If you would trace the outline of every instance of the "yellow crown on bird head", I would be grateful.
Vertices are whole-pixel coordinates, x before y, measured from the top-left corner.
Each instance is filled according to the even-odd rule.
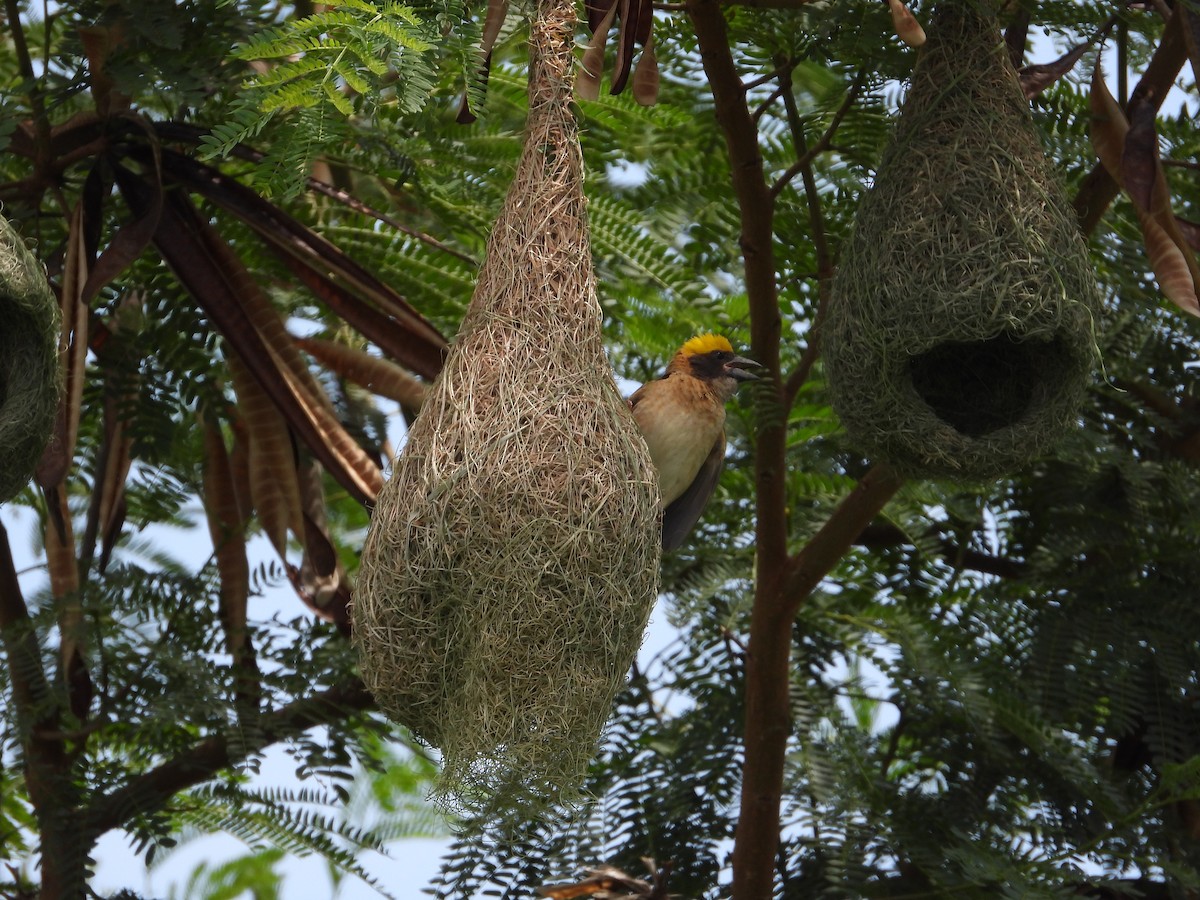
[[[681,351],[685,356],[702,355],[718,350],[732,353],[733,349],[729,341],[723,336],[711,333],[694,336],[682,346]]]

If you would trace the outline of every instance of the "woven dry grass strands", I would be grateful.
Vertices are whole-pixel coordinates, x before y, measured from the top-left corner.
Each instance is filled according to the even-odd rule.
[[[824,350],[833,404],[854,443],[863,451],[918,476],[985,478],[1018,468],[1045,451],[1072,425],[1097,356],[1093,330],[1100,299],[1087,249],[1058,180],[1044,156],[1035,127],[1001,37],[992,6],[981,0],[957,0],[937,6],[893,135],[844,253],[824,333]]]
[[[43,268],[8,222],[0,216],[0,395],[0,502],[10,499],[29,482],[50,436],[58,406],[61,380],[58,363],[58,343],[61,317],[58,304],[48,286]]]
[[[649,454],[613,379],[604,351],[588,235],[577,127],[571,109],[575,12],[571,0],[543,0],[532,26],[529,118],[522,157],[492,235],[472,301],[441,375],[431,389],[375,508],[357,585],[352,621],[364,679],[386,713],[443,752],[442,799],[453,806],[479,809],[568,800],[579,784],[637,648],[657,592],[659,556],[658,490]]]

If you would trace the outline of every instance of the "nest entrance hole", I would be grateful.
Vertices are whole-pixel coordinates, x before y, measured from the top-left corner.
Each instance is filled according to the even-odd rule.
[[[984,340],[943,343],[910,359],[909,370],[915,390],[937,417],[964,436],[978,438],[1017,424],[1063,378],[1068,377],[1071,357],[1061,338],[1041,339],[1021,339],[1005,332]]]

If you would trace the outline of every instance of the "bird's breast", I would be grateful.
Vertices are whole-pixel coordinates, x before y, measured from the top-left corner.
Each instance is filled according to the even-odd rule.
[[[690,486],[721,433],[725,417],[724,406],[715,399],[707,388],[693,379],[672,377],[653,384],[655,390],[643,389],[634,408],[634,415],[643,434],[658,474],[663,506],[675,500]]]

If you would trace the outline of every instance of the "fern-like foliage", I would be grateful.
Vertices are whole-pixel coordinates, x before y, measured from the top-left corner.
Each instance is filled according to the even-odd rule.
[[[240,144],[252,144],[277,118],[279,132],[270,145],[273,149],[257,164],[257,181],[268,193],[289,197],[300,193],[314,157],[353,138],[353,120],[372,120],[379,105],[393,104],[401,115],[416,113],[424,106],[434,88],[437,40],[430,21],[412,7],[394,2],[377,4],[361,0],[337,0],[326,9],[259,35],[236,49],[233,58],[259,64],[259,70],[242,84],[242,95],[231,108],[227,120],[213,125],[203,144],[209,157],[225,156]]]
[[[337,813],[339,801],[336,795],[313,789],[289,790],[252,790],[233,781],[206,786],[181,797],[175,805],[176,826],[192,833],[226,832],[238,838],[255,851],[267,850],[280,856],[290,853],[298,856],[319,855],[340,872],[357,876],[373,887],[384,897],[392,896],[358,861],[358,854],[367,850],[386,854],[386,846],[374,833],[341,820]]]

